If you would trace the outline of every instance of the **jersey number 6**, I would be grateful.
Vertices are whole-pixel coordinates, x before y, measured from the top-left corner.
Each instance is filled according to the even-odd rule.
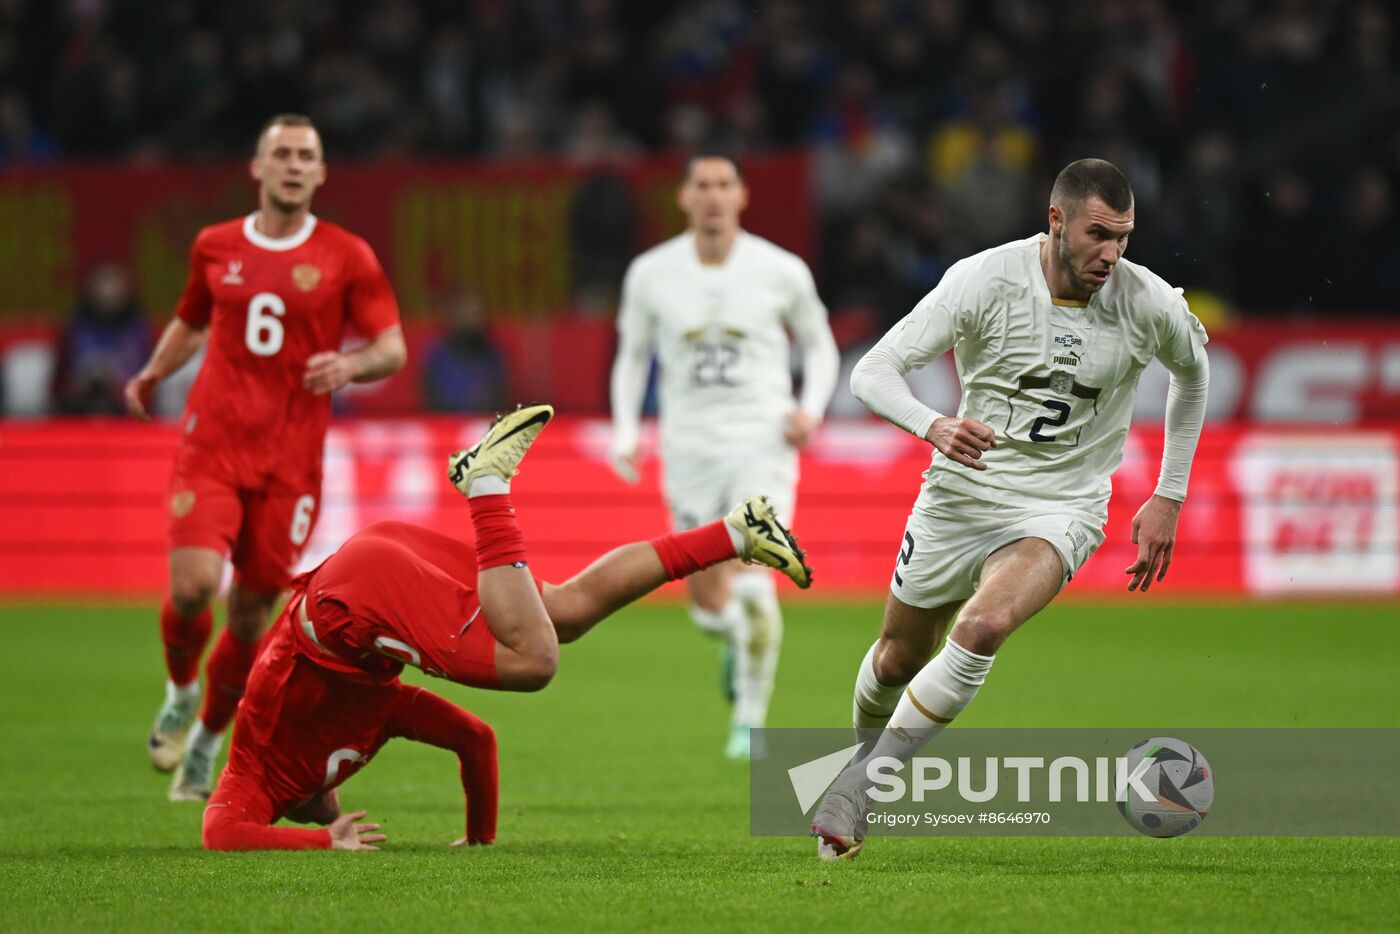
[[[285,302],[277,295],[269,292],[262,292],[254,295],[250,301],[248,308],[245,336],[246,345],[253,354],[265,357],[273,356],[282,348],[284,337],[284,329],[281,318],[286,312]]]
[[[1032,425],[1029,435],[1030,440],[1038,442],[1051,442],[1057,439],[1055,435],[1045,435],[1041,433],[1041,428],[1050,428],[1062,426],[1067,422],[1071,410],[1069,404],[1056,400],[1046,400],[1042,404],[1057,414],[1053,416],[1042,416],[1036,419]]]

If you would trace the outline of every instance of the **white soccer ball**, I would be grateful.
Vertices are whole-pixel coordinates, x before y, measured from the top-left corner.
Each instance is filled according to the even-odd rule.
[[[1116,799],[1120,812],[1133,828],[1146,835],[1162,838],[1182,835],[1197,827],[1209,813],[1213,800],[1213,773],[1206,758],[1188,743],[1169,737],[1154,737],[1131,747],[1125,757],[1125,767],[1118,776]],[[1143,801],[1142,789],[1147,790],[1152,799]],[[1136,781],[1127,780],[1135,775]]]

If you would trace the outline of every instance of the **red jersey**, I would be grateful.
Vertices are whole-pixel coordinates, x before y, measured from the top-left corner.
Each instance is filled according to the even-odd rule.
[[[398,307],[386,277],[367,242],[342,228],[309,215],[300,231],[284,239],[267,238],[254,228],[254,215],[207,227],[198,234],[191,251],[189,277],[175,314],[192,327],[209,329],[205,358],[187,403],[184,426],[187,444],[203,453],[232,483],[245,488],[319,488],[323,443],[330,416],[330,394],[316,395],[302,385],[308,358],[318,352],[340,349],[347,323],[368,340],[400,326]]]

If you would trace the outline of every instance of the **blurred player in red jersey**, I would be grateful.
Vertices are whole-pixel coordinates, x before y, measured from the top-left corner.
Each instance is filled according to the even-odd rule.
[[[159,771],[177,770],[169,792],[172,800],[204,800],[209,794],[213,760],[239,700],[274,599],[287,584],[316,520],[320,496],[322,449],[330,414],[330,393],[349,382],[378,380],[400,370],[407,359],[396,300],[372,250],[361,238],[310,214],[311,199],[327,176],[319,135],[307,117],[283,114],[270,120],[260,135],[250,174],[259,184],[259,208],[252,215],[204,228],[194,241],[185,291],[148,364],[126,385],[127,406],[135,416],[147,420],[154,388],[205,345],[205,358],[189,398],[171,484],[169,532],[170,593],[160,612],[168,679],[167,695],[148,740],[150,760]],[[220,586],[225,557],[230,555],[235,573],[228,599],[228,622],[207,663],[208,692],[196,723],[200,697],[198,665],[212,629],[210,602]],[[370,343],[353,353],[339,353],[347,323]]]
[[[535,404],[500,418],[476,446],[449,458],[449,478],[469,500],[475,545],[402,522],[378,522],[356,534],[318,568],[295,579],[291,596],[253,670],[236,722],[229,762],[204,814],[203,841],[211,849],[370,849],[384,838],[376,824],[360,823],[364,810],[340,816],[337,786],[365,765],[391,737],[407,737],[457,752],[467,805],[466,833],[453,845],[491,844],[496,831],[497,765],[494,734],[483,721],[424,689],[403,685],[397,677],[407,663],[435,676],[488,690],[535,691],[548,684],[557,669],[560,643],[574,640],[611,613],[665,583],[736,557],[782,570],[801,587],[811,583],[801,552],[764,497],[753,496],[725,518],[695,529],[619,547],[561,585],[538,582],[527,567],[525,546],[509,495],[509,482],[529,446],[552,417],[552,407]],[[283,816],[331,826],[314,830],[270,826]]]

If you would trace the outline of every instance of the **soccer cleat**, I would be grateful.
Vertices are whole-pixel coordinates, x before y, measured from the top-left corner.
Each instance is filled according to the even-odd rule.
[[[854,859],[863,847],[864,838],[868,830],[869,803],[864,792],[858,789],[842,790],[839,780],[824,797],[815,814],[811,826],[811,835],[818,838],[818,857],[825,861]]]
[[[479,442],[468,450],[454,452],[449,458],[448,478],[463,495],[468,495],[472,481],[478,477],[490,475],[508,482],[518,471],[519,464],[532,443],[554,414],[552,406],[544,404],[518,406],[515,411],[499,416]]]
[[[179,762],[184,752],[186,738],[194,722],[199,702],[196,698],[186,703],[177,703],[167,699],[160,709],[148,738],[147,752],[152,765],[158,772],[167,773],[173,770]]]
[[[185,753],[176,771],[169,789],[168,797],[171,802],[190,801],[207,801],[212,794],[214,764],[212,759],[198,750],[188,749]]]
[[[739,556],[746,563],[766,566],[782,571],[802,590],[811,586],[812,570],[804,561],[806,553],[798,547],[797,541],[790,531],[781,524],[766,496],[750,496],[726,517],[727,522],[742,534],[745,544]]]

